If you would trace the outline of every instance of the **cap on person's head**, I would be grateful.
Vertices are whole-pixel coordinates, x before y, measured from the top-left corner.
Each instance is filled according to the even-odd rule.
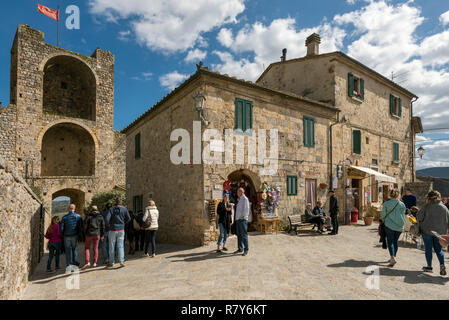
[[[336,192],[332,189],[331,189],[327,192],[330,193],[334,193]]]

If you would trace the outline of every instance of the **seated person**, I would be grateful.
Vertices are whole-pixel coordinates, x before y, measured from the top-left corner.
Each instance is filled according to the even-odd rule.
[[[313,210],[313,214],[315,215],[319,215],[322,219],[323,221],[323,225],[324,223],[326,227],[330,227],[331,225],[331,219],[330,217],[326,215],[322,206],[322,202],[321,201],[317,201],[317,205],[316,206]]]
[[[315,210],[312,210],[312,205],[309,203],[308,203],[305,210],[306,220],[309,223],[317,224],[318,226],[318,232],[322,233],[323,232],[322,228],[323,229],[324,220],[323,219],[319,214],[315,214]]]

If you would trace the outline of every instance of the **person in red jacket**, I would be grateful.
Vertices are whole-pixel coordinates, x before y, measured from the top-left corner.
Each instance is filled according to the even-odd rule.
[[[49,254],[49,258],[47,264],[47,273],[55,272],[51,268],[53,258],[55,258],[55,268],[56,270],[60,269],[59,264],[59,260],[61,248],[62,239],[60,231],[59,218],[58,216],[54,216],[51,221],[51,225],[48,228],[45,236],[49,241],[48,246]]]

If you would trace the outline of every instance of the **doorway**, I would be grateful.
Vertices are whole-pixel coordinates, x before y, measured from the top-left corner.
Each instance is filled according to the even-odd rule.
[[[245,191],[245,195],[248,199],[250,203],[250,215],[248,218],[248,223],[250,224],[248,227],[248,231],[253,230],[253,222],[256,222],[255,207],[257,203],[257,195],[256,188],[253,181],[249,175],[245,174],[243,170],[239,170],[232,173],[227,177],[230,181],[230,187],[231,197],[230,201],[236,205],[238,201],[237,190],[242,187]]]

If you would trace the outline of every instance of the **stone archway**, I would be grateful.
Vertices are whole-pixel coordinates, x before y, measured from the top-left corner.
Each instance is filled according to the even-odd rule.
[[[77,212],[83,216],[84,216],[85,197],[85,193],[82,190],[72,189],[69,188],[67,189],[60,190],[52,194],[52,200],[54,200],[57,198],[61,197],[65,197],[70,198],[69,202],[75,204],[76,206],[76,212]],[[67,211],[68,213],[68,209],[67,207]],[[53,216],[53,211],[52,214]]]
[[[96,75],[86,63],[78,58],[68,55],[57,55],[48,59],[42,67],[43,75],[43,95],[42,100],[44,113],[74,118],[78,118],[95,121],[96,117],[96,94],[97,82]]]
[[[41,176],[93,176],[95,173],[95,160],[96,144],[92,135],[84,128],[76,124],[63,122],[54,125],[45,132],[42,137],[41,150]]]

